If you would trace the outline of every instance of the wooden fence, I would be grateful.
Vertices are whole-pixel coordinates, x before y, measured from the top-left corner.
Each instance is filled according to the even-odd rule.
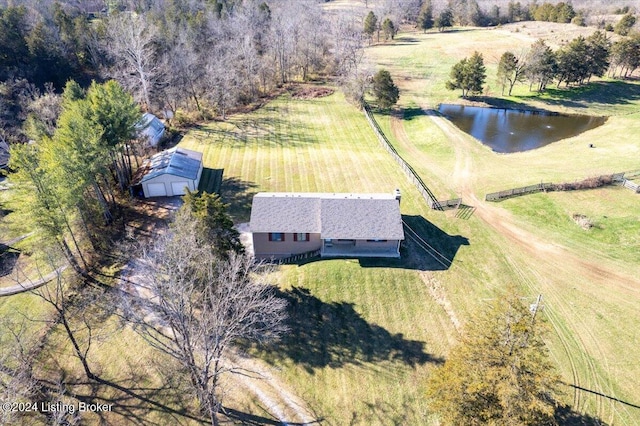
[[[606,184],[622,185],[637,192],[640,192],[638,185],[625,179],[625,172],[608,175],[604,175],[593,178],[587,179],[581,182],[561,184],[547,183],[543,183],[516,188],[511,189],[488,194],[484,197],[486,201],[500,201],[508,198],[545,191],[557,191],[593,189],[604,185],[595,186],[581,185],[582,182],[595,181],[607,182]]]
[[[442,210],[446,210],[455,209],[459,208],[462,203],[462,199],[460,198],[456,198],[458,199],[453,199],[441,201],[437,201],[440,206]]]
[[[541,183],[539,184],[533,185],[506,190],[488,194],[484,197],[486,201],[500,201],[504,199],[522,195],[544,191],[548,190],[555,185],[551,183]]]
[[[364,105],[363,110],[368,121],[382,145],[392,156],[419,191],[431,209],[438,210],[443,210],[443,209],[439,202],[420,177],[415,171],[398,153],[386,137],[373,116],[368,105]]]
[[[625,179],[622,182],[622,186],[626,188],[630,189],[636,193],[640,193],[640,185],[633,182],[629,180]]]

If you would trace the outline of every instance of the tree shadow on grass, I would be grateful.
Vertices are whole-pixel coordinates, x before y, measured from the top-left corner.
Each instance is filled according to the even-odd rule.
[[[21,254],[20,251],[6,245],[0,243],[0,278],[11,274],[15,267]]]
[[[255,194],[255,189],[258,185],[253,182],[240,179],[236,177],[223,178],[220,188],[220,194],[224,203],[229,204],[229,213],[236,222],[245,222],[249,220],[251,209],[252,201]]]
[[[98,404],[107,410],[95,410],[88,418],[83,416],[84,421],[95,420],[94,424],[125,424],[147,426],[154,426],[162,424],[184,424],[193,421],[202,424],[207,424],[208,420],[195,413],[191,412],[189,392],[184,387],[182,375],[173,378],[167,374],[164,381],[155,385],[141,385],[149,382],[149,377],[144,374],[136,373],[137,367],[125,366],[129,373],[114,380],[100,376],[96,379],[89,380],[71,371],[51,357],[49,370],[60,372],[61,376],[53,380],[49,378],[36,378],[39,391],[37,399],[39,403],[55,403],[62,389],[66,398],[72,398],[76,405],[81,402],[87,404]],[[164,420],[158,420],[158,416]]]
[[[296,287],[286,291],[279,291],[277,295],[288,302],[288,316],[287,325],[289,330],[277,344],[259,350],[266,361],[276,365],[288,359],[302,366],[312,375],[316,369],[326,367],[339,368],[348,364],[359,365],[372,362],[391,361],[405,364],[413,367],[427,362],[441,364],[444,360],[426,353],[424,342],[406,339],[402,334],[392,334],[380,326],[370,323],[355,310],[353,303],[343,302],[325,302],[313,295],[308,289]]]
[[[565,88],[547,88],[543,93],[521,96],[517,97],[524,100],[534,98],[549,105],[578,108],[586,108],[594,104],[598,104],[611,106],[616,105],[620,106],[625,105],[630,105],[640,100],[640,85],[627,81],[596,81],[580,86]]]
[[[570,406],[566,405],[563,405],[556,408],[554,415],[557,424],[565,426],[605,426],[608,424],[598,418],[585,413],[579,413],[572,410]]]
[[[298,147],[319,142],[315,133],[307,131],[308,127],[307,117],[296,118],[290,115],[288,105],[279,105],[276,107],[262,106],[263,115],[253,114],[227,121],[225,127],[218,125],[196,125],[190,131],[190,135],[201,143],[214,143],[232,147],[243,147],[249,144],[257,143],[263,146],[279,146]],[[296,115],[304,114],[297,110]],[[309,116],[311,121],[314,117]]]

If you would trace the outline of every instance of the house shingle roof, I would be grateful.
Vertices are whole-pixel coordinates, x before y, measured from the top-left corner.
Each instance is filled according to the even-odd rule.
[[[379,239],[400,240],[404,238],[400,209],[394,194],[354,194],[320,193],[259,193],[254,196],[252,207],[250,226],[252,232],[299,232],[320,233],[322,239]]]

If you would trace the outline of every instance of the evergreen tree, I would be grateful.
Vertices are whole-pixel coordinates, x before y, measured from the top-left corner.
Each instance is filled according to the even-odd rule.
[[[626,13],[621,19],[614,27],[614,33],[625,36],[629,34],[631,30],[631,28],[635,25],[636,21],[636,17],[630,13]]]
[[[239,254],[244,253],[244,248],[240,241],[238,231],[233,228],[233,222],[227,211],[228,205],[223,203],[218,195],[204,192],[194,192],[188,191],[183,197],[184,204],[182,208],[187,209],[191,211],[191,217],[196,219],[198,223],[196,228],[207,245],[211,246],[215,255],[223,259],[228,259],[229,253],[232,252]]]
[[[556,4],[554,12],[555,12],[555,17],[554,22],[563,23],[569,23],[577,15],[571,3],[559,2],[561,3]]]
[[[555,410],[555,399],[559,383],[559,379],[555,372],[543,340],[545,328],[537,316],[537,310],[531,311],[522,303],[513,289],[496,301],[488,311],[480,312],[469,325],[458,345],[453,348],[445,364],[434,372],[429,380],[427,394],[431,408],[438,414],[444,425],[483,425],[488,424],[529,425],[552,424]]]
[[[548,83],[552,81],[556,72],[557,66],[557,62],[555,53],[545,43],[541,38],[533,44],[527,56],[525,73],[530,82],[530,90],[534,83],[537,83],[537,91],[543,91]]]
[[[394,38],[396,29],[392,21],[388,18],[386,18],[383,23],[382,25],[382,29],[384,36],[385,41],[389,40]]]
[[[558,87],[563,81],[567,85],[574,83],[580,83],[587,79],[589,75],[588,54],[588,49],[585,37],[579,36],[557,52],[557,69]]]
[[[450,8],[446,8],[439,14],[434,23],[434,26],[437,27],[440,32],[444,31],[444,29],[453,26],[453,14]]]
[[[389,108],[397,102],[399,97],[399,89],[394,83],[389,72],[386,70],[379,70],[373,78],[373,83],[372,90],[379,107],[385,109]]]
[[[450,90],[461,89],[463,97],[473,94],[478,94],[482,93],[483,87],[486,77],[486,69],[484,65],[482,54],[476,51],[470,58],[466,58],[455,64],[451,71],[450,76],[451,80],[446,83],[446,87]]]
[[[604,75],[610,64],[609,58],[611,49],[611,43],[603,32],[599,31],[596,31],[586,39],[587,47],[587,58],[586,65],[588,69],[588,80],[593,76],[600,77]]]
[[[620,72],[619,76],[624,77],[628,76],[640,67],[640,33],[635,33],[628,38],[624,38],[616,42],[612,47],[612,51],[611,58],[613,67],[613,73],[614,77],[617,69],[620,68]]]
[[[370,11],[367,15],[364,22],[364,33],[368,36],[370,41],[377,29],[377,18],[373,11]]]
[[[422,29],[425,33],[429,29],[433,28],[434,24],[433,16],[433,12],[431,2],[431,0],[425,0],[422,5],[419,13],[418,20],[418,28]]]

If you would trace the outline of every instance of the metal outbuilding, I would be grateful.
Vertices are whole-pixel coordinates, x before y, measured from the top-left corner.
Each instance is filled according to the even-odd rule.
[[[144,162],[140,169],[136,174],[135,185],[141,185],[145,198],[184,195],[187,187],[190,191],[197,191],[203,168],[202,159],[202,153],[182,148],[176,147],[157,154]]]
[[[138,133],[138,138],[146,141],[150,147],[157,147],[165,132],[165,127],[158,117],[150,113],[144,113],[140,121],[135,126]]]

